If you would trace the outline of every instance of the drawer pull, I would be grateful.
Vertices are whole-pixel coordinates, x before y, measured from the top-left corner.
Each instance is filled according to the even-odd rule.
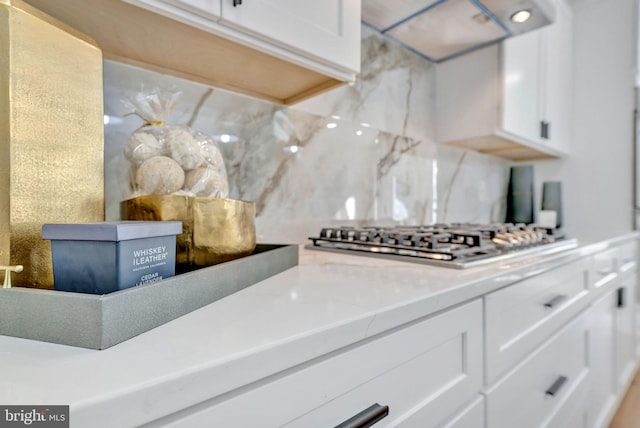
[[[619,308],[623,308],[625,305],[625,287],[621,287],[617,289],[617,307]]]
[[[549,308],[553,308],[557,306],[562,302],[568,298],[568,296],[566,295],[559,295],[557,296],[556,296],[552,299],[545,303],[544,302],[544,307]]]
[[[546,392],[546,395],[553,396],[555,396],[564,384],[568,379],[566,376],[560,376],[552,385]]]
[[[368,428],[387,416],[389,412],[389,407],[376,403],[356,415],[336,426],[335,428]]]

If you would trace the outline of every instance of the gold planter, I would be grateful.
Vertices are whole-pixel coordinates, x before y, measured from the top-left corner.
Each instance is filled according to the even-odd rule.
[[[224,199],[170,195],[149,195],[134,198],[121,202],[121,218],[124,220],[183,221],[183,233],[177,236],[177,250],[176,261],[178,265],[207,266],[239,258],[251,254],[256,247],[255,216],[255,203],[231,199]]]
[[[19,0],[0,0],[0,265],[24,265],[24,272],[13,275],[13,285],[53,288],[50,243],[41,239],[41,228],[44,223],[74,223],[104,221],[103,106],[102,52],[90,39]]]

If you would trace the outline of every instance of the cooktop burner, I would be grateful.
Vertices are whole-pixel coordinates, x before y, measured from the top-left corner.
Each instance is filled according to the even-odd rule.
[[[314,243],[307,248],[332,251],[364,253],[371,255],[381,256],[457,268],[464,268],[513,257],[554,252],[575,247],[578,242],[574,239],[567,239],[559,230],[546,228],[533,224],[528,225],[507,223],[487,224],[454,223],[425,226],[366,227],[359,228],[349,227],[323,227],[318,237],[309,237]]]

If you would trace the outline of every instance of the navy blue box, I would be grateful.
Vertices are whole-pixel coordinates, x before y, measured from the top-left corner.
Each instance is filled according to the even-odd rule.
[[[159,281],[175,275],[176,235],[182,233],[182,221],[149,222],[145,221],[112,222],[73,224],[44,224],[42,230],[42,238],[51,241],[54,282],[54,290],[96,294],[105,294],[131,287]]]

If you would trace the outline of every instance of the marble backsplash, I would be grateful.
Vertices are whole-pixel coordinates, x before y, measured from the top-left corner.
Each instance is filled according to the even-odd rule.
[[[167,122],[188,125],[217,139],[224,157],[230,184],[230,197],[256,202],[258,242],[305,242],[307,237],[318,233],[320,226],[343,224],[428,224],[436,222],[480,222],[503,221],[510,163],[502,159],[435,144],[435,66],[364,26],[362,37],[362,72],[354,85],[345,85],[291,107],[286,107],[205,86],[200,84],[109,61],[105,61],[105,195],[107,220],[119,220],[119,202],[130,197],[127,159],[123,157],[123,148],[129,135],[144,123],[137,117],[129,115],[121,100],[149,86],[181,91],[183,96]]]

